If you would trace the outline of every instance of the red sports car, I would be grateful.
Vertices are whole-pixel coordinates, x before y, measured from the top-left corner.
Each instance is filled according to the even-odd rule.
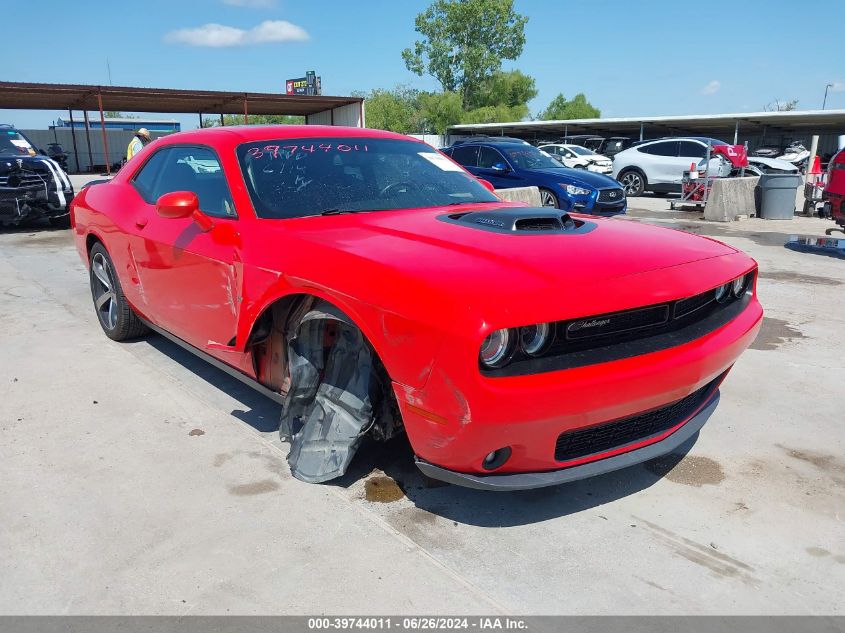
[[[73,202],[72,217],[77,247],[88,267],[95,310],[104,332],[115,341],[139,336],[153,328],[282,402],[280,433],[292,443],[288,460],[294,476],[315,483],[343,475],[364,435],[384,439],[405,432],[422,471],[431,477],[470,487],[505,490],[552,485],[620,468],[670,452],[696,434],[717,405],[719,384],[758,332],[763,312],[755,294],[756,264],[749,256],[715,240],[623,220],[596,218],[504,203],[456,163],[422,142],[393,133],[341,127],[288,126],[223,128],[175,134],[151,143],[125,166],[111,182],[85,187]]]

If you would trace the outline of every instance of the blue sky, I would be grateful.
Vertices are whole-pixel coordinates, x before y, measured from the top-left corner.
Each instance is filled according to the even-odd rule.
[[[7,60],[1,79],[19,81],[108,84],[107,59],[113,85],[280,92],[286,79],[314,68],[322,77],[324,94],[343,94],[404,83],[423,89],[436,89],[436,81],[407,72],[399,52],[415,40],[414,17],[428,5],[428,0],[128,0],[108,3],[101,0],[18,0],[5,6],[6,32],[29,33],[37,47],[28,52],[17,45]],[[845,108],[845,61],[841,37],[834,35],[845,23],[845,2],[834,0],[802,4],[787,0],[764,0],[687,2],[673,0],[516,0],[516,9],[529,17],[526,46],[521,58],[504,66],[519,69],[536,78],[539,95],[530,105],[534,114],[560,92],[568,96],[581,92],[608,117],[756,111],[776,99],[799,99],[799,109],[819,109],[827,82],[835,84],[828,96],[827,108]],[[44,128],[62,112],[0,111],[0,120],[26,128]],[[187,128],[196,126],[197,116],[179,116]]]

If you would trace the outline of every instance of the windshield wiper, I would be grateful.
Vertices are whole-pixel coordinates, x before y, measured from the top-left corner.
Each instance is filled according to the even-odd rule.
[[[343,209],[336,207],[323,210],[320,214],[324,216],[333,215],[347,214],[363,212],[364,210]]]

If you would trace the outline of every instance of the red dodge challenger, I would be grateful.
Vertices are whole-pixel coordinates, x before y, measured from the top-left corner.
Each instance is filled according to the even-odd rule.
[[[83,188],[72,204],[75,241],[88,268],[95,312],[107,337],[123,341],[154,329],[282,403],[280,432],[290,443],[289,463],[294,477],[316,483],[343,475],[364,436],[384,439],[405,432],[420,468],[429,477],[474,488],[509,490],[553,485],[618,469],[672,451],[692,438],[716,408],[721,381],[757,334],[763,313],[755,292],[756,264],[749,256],[717,241],[664,228],[505,203],[453,161],[423,143],[401,135],[367,129],[309,126],[216,128],[180,133],[155,141],[126,164],[112,181]]]

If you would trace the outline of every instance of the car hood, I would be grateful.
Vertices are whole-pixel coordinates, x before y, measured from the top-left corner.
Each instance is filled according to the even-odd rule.
[[[562,302],[579,288],[595,295],[597,282],[680,266],[692,262],[736,253],[735,249],[711,239],[627,220],[571,216],[584,223],[580,230],[554,234],[498,232],[481,223],[447,220],[471,211],[503,211],[525,217],[549,213],[549,209],[484,205],[469,207],[375,212],[349,215],[304,218],[280,222],[289,236],[304,242],[290,252],[302,252],[302,260],[285,271],[291,275],[351,295],[384,291],[391,295],[439,296],[446,305],[469,305],[501,311],[502,307],[530,296],[533,301]],[[672,290],[656,285],[655,296]],[[339,277],[347,287],[337,287]]]
[[[526,172],[548,177],[560,179],[567,184],[571,184],[588,187],[596,189],[613,187],[620,188],[620,184],[615,180],[605,175],[578,169],[578,171],[562,169],[535,169],[533,170],[522,170]]]

